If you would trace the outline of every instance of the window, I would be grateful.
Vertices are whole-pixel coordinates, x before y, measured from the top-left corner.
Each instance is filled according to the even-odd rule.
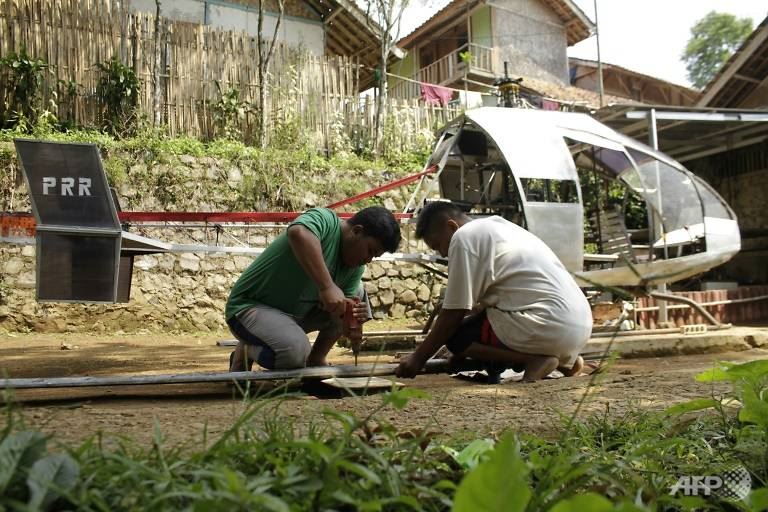
[[[521,178],[520,180],[525,198],[529,202],[570,203],[578,203],[579,200],[576,181],[570,180],[564,180],[533,178]]]

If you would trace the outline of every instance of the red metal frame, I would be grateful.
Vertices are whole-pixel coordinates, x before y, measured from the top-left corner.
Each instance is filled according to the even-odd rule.
[[[327,208],[333,209],[371,197],[379,193],[393,189],[413,182],[428,174],[435,172],[439,167],[436,165],[432,165],[423,171],[394,181],[362,193],[328,205]]]
[[[205,212],[118,212],[118,218],[124,222],[197,222],[216,223],[251,222],[255,223],[262,222],[290,222],[304,212],[237,212],[227,213]],[[412,218],[412,214],[394,213],[395,218],[400,220]],[[355,214],[350,212],[341,212],[336,214],[341,218],[348,219]]]

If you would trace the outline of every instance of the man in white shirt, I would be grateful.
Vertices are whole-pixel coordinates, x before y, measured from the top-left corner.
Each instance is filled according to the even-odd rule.
[[[567,376],[579,375],[584,363],[579,353],[591,335],[592,318],[590,305],[574,279],[547,245],[528,231],[498,216],[473,220],[454,204],[446,202],[433,202],[423,209],[417,222],[416,237],[424,240],[429,247],[448,259],[448,282],[441,311],[424,342],[411,355],[401,362],[397,372],[398,377],[414,377],[430,357],[444,345],[456,356],[525,369],[524,381],[536,381],[557,369]]]

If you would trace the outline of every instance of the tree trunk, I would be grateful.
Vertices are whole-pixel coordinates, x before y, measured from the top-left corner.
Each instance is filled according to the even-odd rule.
[[[270,61],[272,57],[284,13],[284,0],[278,0],[279,13],[273,34],[265,55],[263,45],[263,25],[264,11],[263,0],[259,0],[259,5],[258,28],[258,57],[259,99],[259,110],[257,124],[257,145],[262,149],[266,147],[266,117],[267,103],[265,78],[267,74]]]
[[[154,112],[153,121],[153,126],[158,127],[162,121],[162,117],[161,113],[162,107],[162,91],[160,83],[161,77],[162,53],[162,39],[161,35],[162,29],[161,16],[161,0],[156,0],[156,17],[154,27],[154,47],[155,53],[154,58],[153,81],[153,108]]]
[[[380,156],[384,150],[383,145],[384,129],[387,121],[388,99],[387,61],[386,55],[388,55],[389,49],[387,49],[386,53],[382,53],[381,65],[380,67],[381,71],[380,75],[376,119],[376,134],[374,148],[374,152],[376,156]]]

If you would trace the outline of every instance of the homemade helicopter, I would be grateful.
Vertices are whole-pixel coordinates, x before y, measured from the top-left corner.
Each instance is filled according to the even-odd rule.
[[[435,174],[422,180],[407,209],[416,211],[424,200],[435,195],[465,205],[470,213],[480,215],[498,214],[524,227],[547,243],[583,287],[644,286],[678,281],[704,272],[727,261],[740,250],[740,232],[735,214],[722,198],[704,181],[664,154],[611,129],[585,114],[562,112],[488,107],[468,111],[441,130],[438,142],[428,164],[437,167]]]

